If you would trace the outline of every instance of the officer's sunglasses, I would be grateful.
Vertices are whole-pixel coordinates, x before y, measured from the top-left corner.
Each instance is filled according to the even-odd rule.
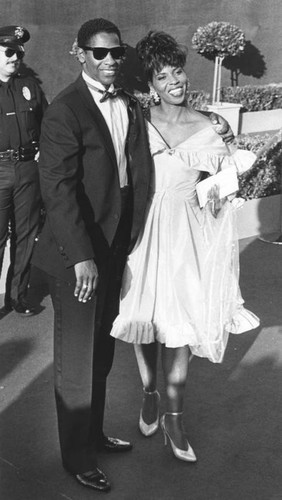
[[[10,48],[6,48],[4,51],[6,57],[9,58],[13,57],[15,53],[17,55],[17,59],[22,59],[24,56],[24,51],[14,49]]]
[[[93,55],[93,57],[97,60],[102,60],[110,53],[113,59],[121,59],[125,54],[125,47],[123,46],[119,46],[110,48],[100,47],[96,47],[82,46],[84,47],[80,47],[85,51],[92,51]]]

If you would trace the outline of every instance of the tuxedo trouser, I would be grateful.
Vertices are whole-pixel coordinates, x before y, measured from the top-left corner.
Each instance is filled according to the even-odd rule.
[[[109,334],[111,330],[113,321],[118,313],[121,282],[129,242],[131,219],[129,204],[124,203],[125,207],[109,254],[105,261],[98,266],[99,282],[96,296],[85,303],[79,302],[74,296],[74,289],[75,283],[68,283],[50,276],[48,278],[54,311],[54,368],[55,390],[59,437],[63,465],[70,472],[76,474],[91,470],[97,466],[97,448],[103,437],[103,424],[106,390],[106,380],[112,366],[115,341]]]
[[[30,262],[40,219],[40,204],[41,202],[37,162],[32,160],[24,162],[14,161],[0,161],[0,275],[2,266],[5,248],[8,236],[9,224],[11,229],[10,240],[10,265],[8,271],[6,282],[6,291],[5,302],[8,306],[11,298],[16,301],[24,298],[26,294],[30,275]]]

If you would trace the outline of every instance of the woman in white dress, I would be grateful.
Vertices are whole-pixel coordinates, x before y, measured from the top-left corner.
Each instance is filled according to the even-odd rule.
[[[124,274],[119,315],[114,323],[111,335],[124,341],[134,343],[135,351],[143,386],[144,396],[139,421],[140,432],[149,437],[157,431],[159,423],[159,406],[160,398],[156,384],[158,346],[161,346],[162,360],[166,397],[166,410],[160,421],[166,443],[168,438],[175,456],[180,459],[191,462],[196,461],[196,456],[186,437],[182,424],[183,400],[188,371],[189,354],[207,358],[214,363],[222,361],[230,332],[239,333],[259,326],[258,318],[244,308],[238,284],[239,272],[236,227],[232,202],[226,199],[219,200],[217,187],[209,192],[210,201],[200,209],[196,188],[204,172],[213,175],[222,170],[236,167],[238,172],[250,167],[257,158],[252,152],[231,152],[211,125],[209,118],[188,106],[186,100],[188,81],[184,68],[186,57],[185,50],[170,36],[161,32],[151,32],[137,44],[137,52],[144,66],[150,87],[159,95],[160,104],[151,108],[148,130],[149,139],[154,168],[144,227],[134,248],[128,259]]]

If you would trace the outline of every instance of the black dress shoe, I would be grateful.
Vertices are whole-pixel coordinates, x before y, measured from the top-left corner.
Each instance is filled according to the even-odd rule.
[[[75,477],[80,484],[82,485],[96,490],[105,492],[110,491],[111,487],[111,486],[105,474],[98,468],[95,469],[84,473],[76,474]]]
[[[20,315],[24,317],[28,317],[34,315],[35,313],[35,308],[31,306],[31,305],[24,301],[13,301],[15,300],[11,301],[11,308]]]
[[[121,440],[117,438],[110,437],[104,436],[104,437],[100,444],[98,448],[100,450],[98,451],[117,452],[121,452],[130,451],[133,447],[131,443],[126,441]]]

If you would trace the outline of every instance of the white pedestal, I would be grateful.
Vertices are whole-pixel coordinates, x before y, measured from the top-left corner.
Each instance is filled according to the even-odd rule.
[[[270,235],[275,234],[275,240],[281,233],[281,203],[282,199],[280,194],[261,198],[249,200],[240,208],[237,211],[238,235],[239,239],[255,236],[268,237],[265,235]]]
[[[241,134],[253,133],[264,132],[272,131],[281,129],[282,125],[282,109],[274,109],[272,110],[257,111],[247,112],[241,113],[240,119],[239,132]]]

